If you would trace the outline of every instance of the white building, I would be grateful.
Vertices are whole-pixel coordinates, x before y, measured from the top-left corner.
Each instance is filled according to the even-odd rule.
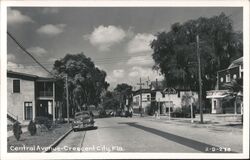
[[[135,113],[140,113],[140,108],[141,106],[141,111],[144,115],[145,112],[147,114],[151,106],[151,90],[149,89],[140,89],[142,90],[138,90],[134,92],[133,97],[133,103],[132,105],[134,114]],[[141,98],[142,96],[142,100]]]
[[[178,90],[176,92],[178,93],[174,94],[167,94],[163,92],[165,91],[155,91],[156,93],[155,100],[157,104],[158,108],[158,109],[160,112],[160,114],[166,114],[169,112],[169,108],[170,108],[170,112],[172,112],[178,108],[181,108],[186,105],[191,106],[191,102],[193,105],[197,103],[198,99],[198,93],[196,92],[184,91]],[[192,98],[192,102],[191,100]]]

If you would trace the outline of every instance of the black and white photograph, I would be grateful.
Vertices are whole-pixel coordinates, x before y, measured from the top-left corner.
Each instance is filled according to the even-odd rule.
[[[4,2],[0,13],[5,16],[1,22],[1,30],[6,33],[1,34],[1,70],[1,147],[3,159],[28,159],[29,154],[34,154],[31,159],[43,159],[51,155],[50,159],[77,158],[105,159],[109,156],[119,159],[138,158],[214,158],[249,158],[249,74],[249,34],[249,23],[249,14],[249,3],[241,2],[221,5],[187,5],[178,3],[169,5],[162,2],[149,3],[121,1],[115,5],[96,2],[94,6],[77,2],[68,5],[65,1],[41,3],[35,1],[31,4],[18,2],[12,3]],[[59,157],[51,156],[60,153]],[[24,153],[27,157],[21,157]]]

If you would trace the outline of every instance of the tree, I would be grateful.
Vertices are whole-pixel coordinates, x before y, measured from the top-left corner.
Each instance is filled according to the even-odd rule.
[[[166,82],[169,87],[176,87],[186,89],[198,89],[197,57],[196,54],[196,36],[199,35],[200,39],[200,46],[202,77],[204,90],[214,89],[216,82],[216,74],[218,70],[225,69],[234,60],[242,56],[242,33],[234,32],[232,28],[232,22],[230,18],[223,13],[219,14],[221,15],[208,18],[204,18],[202,17],[195,20],[190,20],[182,24],[178,23],[173,24],[170,31],[166,33],[166,32],[157,33],[156,38],[150,45],[153,50],[153,58],[155,62],[154,69],[159,69],[160,71],[165,77]]]
[[[107,109],[112,109],[116,111],[117,111],[117,110],[119,106],[119,98],[117,97],[115,92],[107,91],[105,95],[103,97],[103,104],[102,104],[104,109],[106,110]]]
[[[67,54],[64,58],[55,61],[53,71],[58,79],[62,88],[65,86],[65,78],[67,74],[68,79],[69,101],[74,110],[80,110],[87,109],[87,105],[97,105],[100,101],[101,93],[108,88],[109,84],[105,80],[106,76],[106,72],[96,67],[90,58],[86,57],[82,52],[78,54]]]
[[[236,115],[237,111],[237,100],[241,102],[242,102],[243,88],[243,79],[241,78],[239,79],[235,79],[233,80],[229,83],[225,83],[224,85],[225,89],[228,89],[229,90],[228,95],[226,99],[227,100],[233,100],[234,102],[234,111]]]
[[[121,83],[123,84],[117,84],[116,88],[113,90],[120,95],[119,96],[120,107],[124,108],[125,102],[126,104],[125,100],[129,98],[129,97],[132,93],[132,86],[129,85],[125,83]]]

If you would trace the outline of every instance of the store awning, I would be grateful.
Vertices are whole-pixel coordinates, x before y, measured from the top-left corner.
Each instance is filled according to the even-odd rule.
[[[231,93],[227,90],[210,90],[212,91],[207,91],[207,95],[206,98],[210,99],[214,98],[221,99],[219,98],[224,98],[230,95],[228,94]]]

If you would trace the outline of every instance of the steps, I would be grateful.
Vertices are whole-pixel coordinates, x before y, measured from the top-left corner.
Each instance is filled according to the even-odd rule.
[[[17,116],[14,115],[9,112],[7,112],[7,118],[10,122],[15,123],[16,121],[20,123],[18,120]]]

